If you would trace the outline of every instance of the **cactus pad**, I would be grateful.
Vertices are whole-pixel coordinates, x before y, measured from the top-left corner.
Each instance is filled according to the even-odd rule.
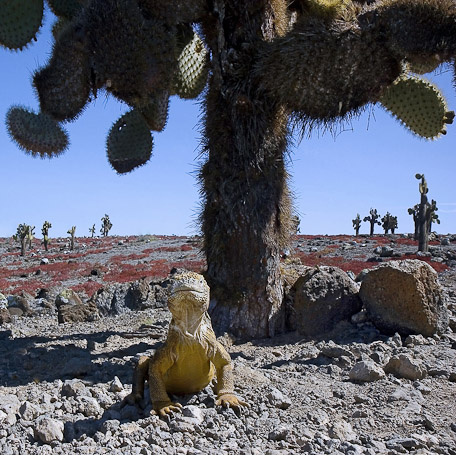
[[[408,62],[409,70],[413,73],[421,75],[432,72],[443,62],[438,55],[432,55],[430,56],[416,56],[410,57],[409,55]]]
[[[30,41],[34,39],[42,23],[43,13],[44,9],[43,0],[0,0],[0,44],[10,49],[18,50],[27,45]]]
[[[454,116],[453,112],[448,112],[446,103],[444,98],[440,91],[432,84],[426,80],[415,77],[411,77],[401,76],[390,86],[386,90],[380,99],[381,104],[387,109],[408,128],[414,133],[424,138],[432,139],[446,133],[446,124],[451,123]]]
[[[57,17],[62,18],[70,19],[76,16],[81,9],[83,5],[87,1],[81,0],[47,0],[48,4],[52,11]]]
[[[37,114],[20,106],[12,106],[7,113],[6,118],[7,129],[10,135],[20,148],[34,156],[40,156],[41,158],[58,156],[67,148],[69,143],[66,131],[49,115],[41,112]]]
[[[53,49],[52,57],[48,65],[36,72],[33,78],[34,85],[38,93],[41,110],[51,115],[58,121],[75,119],[87,103],[90,92],[90,73],[89,60],[84,41],[84,31],[78,24],[72,22],[61,31]]]
[[[161,131],[165,128],[168,117],[168,113],[169,95],[167,91],[163,91],[158,93],[154,96],[150,98],[150,103],[144,108],[140,110],[145,119],[148,125],[150,130],[157,131]]]
[[[207,81],[208,71],[209,54],[200,37],[195,32],[191,40],[182,50],[178,58],[178,70],[176,75],[174,91],[182,98],[187,99],[195,98],[201,93],[205,86]]]
[[[109,162],[116,171],[121,174],[130,172],[135,168],[143,165],[150,159],[153,145],[152,138],[148,125],[142,114],[137,110],[131,110],[122,116],[113,124],[108,135],[107,142],[107,153]]]
[[[174,57],[175,37],[175,29],[145,16],[135,0],[97,0],[84,9],[84,17],[92,66],[97,87],[105,86],[108,91],[118,98],[134,107],[145,107],[149,101],[149,94],[159,90],[168,90],[177,64]]]

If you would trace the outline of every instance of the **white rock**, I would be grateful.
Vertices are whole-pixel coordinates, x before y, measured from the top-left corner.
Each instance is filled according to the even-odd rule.
[[[78,404],[78,410],[87,417],[91,417],[91,416],[95,417],[99,416],[103,412],[101,407],[95,398],[86,396],[77,397],[76,401]]]
[[[120,392],[125,389],[124,388],[122,383],[118,377],[116,375],[111,383],[109,390],[112,392]]]
[[[270,392],[268,393],[267,397],[270,403],[274,406],[280,409],[287,409],[292,403],[291,399],[276,388],[272,387]]]
[[[42,417],[35,423],[34,430],[35,438],[40,440],[44,443],[49,444],[54,441],[62,441],[64,436],[64,423],[61,421],[47,417]]]
[[[422,362],[418,360],[412,358],[406,354],[401,354],[392,357],[384,368],[385,372],[393,374],[396,378],[402,378],[412,380],[421,379],[427,376],[427,372],[426,368]]]
[[[329,429],[328,433],[330,437],[334,439],[338,439],[342,441],[350,441],[357,440],[357,436],[352,427],[349,423],[342,420],[337,420]]]
[[[21,406],[19,410],[21,416],[24,420],[31,421],[38,417],[40,415],[40,411],[38,407],[31,403],[27,401],[21,405]]]
[[[385,373],[382,368],[378,366],[375,362],[367,360],[356,363],[349,373],[349,377],[352,381],[361,382],[372,382],[380,379],[384,377]]]

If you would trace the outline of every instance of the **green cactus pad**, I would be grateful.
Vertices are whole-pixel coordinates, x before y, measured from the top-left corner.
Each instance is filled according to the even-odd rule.
[[[120,174],[127,173],[138,167],[143,165],[150,159],[153,145],[152,138],[149,128],[145,119],[140,111],[133,109],[122,116],[114,123],[109,132],[107,140],[107,153],[108,159],[113,168]]]
[[[150,98],[150,102],[147,107],[140,110],[146,121],[148,125],[150,130],[157,131],[161,131],[165,128],[168,117],[168,113],[169,95],[167,91],[163,91]]]
[[[0,0],[0,44],[10,49],[16,50],[21,49],[34,39],[42,23],[43,13],[44,9],[43,0]]]
[[[47,66],[34,73],[33,83],[38,93],[41,110],[51,115],[58,121],[73,120],[78,116],[88,101],[90,90],[90,70],[88,54],[84,42],[84,31],[77,23],[72,22],[61,31],[53,49],[52,57]]]
[[[83,0],[47,0],[48,4],[52,11],[57,17],[62,18],[70,19],[76,16],[81,9],[84,3],[87,3]]]
[[[174,90],[181,98],[188,99],[195,98],[201,93],[205,86],[207,81],[208,71],[209,54],[198,34],[194,33],[192,39],[182,50],[178,58],[178,69],[174,85]]]
[[[10,135],[20,148],[34,156],[40,156],[41,158],[59,156],[68,146],[69,142],[67,133],[52,117],[45,113],[41,112],[37,114],[21,106],[13,106],[8,111],[6,117],[7,128]]]
[[[440,91],[432,84],[426,80],[415,77],[411,77],[401,76],[390,86],[386,90],[380,99],[381,104],[395,116],[402,123],[414,133],[419,136],[428,139],[432,139],[446,133],[446,124],[452,121],[451,116],[451,112],[447,112],[447,106],[444,98]]]

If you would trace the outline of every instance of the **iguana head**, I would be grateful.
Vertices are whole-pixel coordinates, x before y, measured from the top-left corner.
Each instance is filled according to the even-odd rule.
[[[173,316],[173,322],[185,333],[194,334],[201,323],[209,305],[209,288],[203,276],[194,272],[183,272],[172,277],[168,293],[168,307]]]

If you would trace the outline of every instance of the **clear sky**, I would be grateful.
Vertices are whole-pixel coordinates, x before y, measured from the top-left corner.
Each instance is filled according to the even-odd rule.
[[[51,236],[65,236],[71,226],[76,225],[76,236],[89,235],[89,228],[95,223],[98,232],[103,214],[109,214],[113,226],[110,235],[164,234],[191,235],[200,233],[195,220],[200,209],[200,198],[195,174],[198,168],[200,106],[197,101],[185,101],[172,97],[168,125],[162,133],[154,133],[153,156],[148,164],[127,175],[119,176],[111,168],[106,158],[105,145],[106,135],[112,123],[129,108],[102,93],[75,122],[66,125],[71,143],[65,154],[52,160],[33,158],[18,149],[8,136],[4,122],[6,112],[12,104],[21,104],[38,111],[38,102],[31,85],[32,71],[47,62],[50,50],[49,26],[55,18],[47,11],[44,25],[36,42],[23,52],[12,52],[0,47],[0,236],[5,237],[14,234],[19,223],[35,225],[38,238],[44,220],[52,222]],[[379,106],[367,107],[361,117],[344,126],[336,136],[315,131],[311,138],[298,142],[297,134],[291,151],[289,169],[296,210],[301,219],[301,234],[353,234],[352,220],[358,212],[364,218],[373,206],[382,216],[388,211],[398,217],[398,232],[413,232],[413,222],[406,209],[419,202],[418,182],[414,177],[416,173],[424,173],[429,187],[429,198],[437,201],[441,223],[436,229],[439,233],[456,233],[456,125],[450,125],[446,136],[431,142],[416,138]],[[450,109],[456,110],[456,99],[450,68],[444,66],[435,74],[426,76],[436,82],[447,98]],[[368,223],[363,223],[359,233],[368,233]]]

